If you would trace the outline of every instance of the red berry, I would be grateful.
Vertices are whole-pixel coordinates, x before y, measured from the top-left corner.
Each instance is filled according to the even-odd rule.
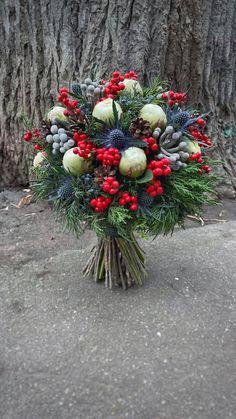
[[[115,180],[115,181],[112,182],[112,187],[114,188],[118,188],[119,186],[119,182]]]
[[[95,198],[91,200],[90,203],[91,206],[95,206],[97,202],[97,198],[96,200]]]
[[[156,176],[161,176],[162,174],[162,169],[161,168],[157,168],[153,170],[153,175]]]
[[[203,167],[202,165],[202,169],[206,172],[208,173],[212,170],[211,169],[208,165],[204,165]]]
[[[163,188],[162,187],[158,187],[156,190],[157,194],[162,194],[163,192]]]
[[[111,177],[107,177],[106,180],[108,183],[112,184],[114,180],[114,178],[110,176]]]
[[[126,202],[123,198],[120,198],[119,201],[120,205],[123,206],[127,203]]]
[[[138,205],[134,203],[130,206],[130,210],[132,211],[136,211],[138,209]]]
[[[38,144],[36,144],[35,146],[34,144],[34,149],[40,151],[38,150],[42,150],[42,146]]]
[[[123,83],[119,83],[119,87],[118,85],[119,89],[120,90],[124,90],[125,88],[125,84]]]
[[[153,151],[156,151],[158,149],[158,145],[157,144],[153,144],[151,147],[152,152]]]
[[[23,138],[25,138],[23,139],[27,142],[31,140],[32,138],[32,132],[31,131],[27,131]]]
[[[110,185],[106,183],[105,182],[102,188],[104,192],[110,192]]]
[[[201,126],[205,125],[205,123],[204,119],[200,118],[198,118],[196,122],[197,122],[197,124]]]
[[[167,176],[171,173],[171,169],[169,166],[167,167],[163,170],[163,174],[166,176]]]
[[[147,193],[152,197],[156,197],[157,196],[157,192],[154,190],[150,192]]]

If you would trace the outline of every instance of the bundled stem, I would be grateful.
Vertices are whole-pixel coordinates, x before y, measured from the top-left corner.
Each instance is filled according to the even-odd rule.
[[[92,275],[95,281],[105,280],[105,286],[110,289],[114,286],[122,286],[123,289],[126,289],[135,283],[141,287],[143,280],[147,275],[144,263],[144,254],[133,234],[129,241],[119,237],[113,237],[109,236],[105,238],[99,238],[96,246],[92,250],[92,255],[84,269],[83,273],[86,275]]]

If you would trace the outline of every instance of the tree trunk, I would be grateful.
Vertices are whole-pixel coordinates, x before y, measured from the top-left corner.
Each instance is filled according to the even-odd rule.
[[[59,86],[84,76],[94,69],[100,77],[108,74],[114,69],[125,71],[133,69],[139,74],[142,82],[148,82],[158,73],[172,83],[172,87],[183,91],[191,88],[190,98],[193,104],[213,112],[212,136],[216,141],[217,146],[214,154],[224,160],[222,171],[227,175],[225,191],[232,194],[236,189],[236,144],[235,140],[236,106],[235,99],[236,85],[236,0],[164,0],[52,0],[0,0],[0,51],[1,61],[0,84],[0,112],[1,116],[0,135],[0,185],[28,183],[28,155],[22,140],[22,129],[19,119],[21,114],[30,115],[36,123],[55,99]]]

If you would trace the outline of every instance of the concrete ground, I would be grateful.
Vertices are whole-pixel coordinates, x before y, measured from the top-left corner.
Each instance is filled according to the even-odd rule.
[[[236,264],[236,201],[225,201],[222,206],[207,211],[206,218],[224,220],[228,222],[208,221],[203,228],[196,220],[188,220],[186,231],[178,231],[171,237],[161,237],[152,242],[142,242],[146,251],[149,277],[143,288],[133,288],[125,292],[119,289],[112,291],[106,290],[103,285],[82,277],[81,272],[95,238],[92,232],[86,233],[79,241],[70,235],[62,232],[48,206],[33,204],[19,209],[14,206],[22,196],[22,192],[8,191],[0,193],[0,227],[1,231],[0,288],[0,419],[121,419],[125,418],[146,419],[226,419],[236,418],[235,305]]]

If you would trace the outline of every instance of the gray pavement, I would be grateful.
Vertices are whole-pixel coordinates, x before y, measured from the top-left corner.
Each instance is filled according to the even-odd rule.
[[[95,239],[93,233],[88,232],[78,241],[69,234],[63,234],[48,206],[32,204],[21,209],[13,207],[22,193],[12,191],[0,194],[0,218],[1,240],[0,275],[0,419],[121,419],[125,418],[146,419],[226,419],[236,418],[235,339],[236,229],[236,201],[227,202],[221,209],[214,210],[208,217],[226,217],[229,221],[199,227],[197,222],[189,221],[186,231],[178,231],[171,237],[161,237],[153,242],[141,242],[147,254],[149,278],[143,287],[139,289],[134,287],[126,292],[119,289],[108,291],[102,285],[81,277],[81,269],[88,257],[90,248]]]

